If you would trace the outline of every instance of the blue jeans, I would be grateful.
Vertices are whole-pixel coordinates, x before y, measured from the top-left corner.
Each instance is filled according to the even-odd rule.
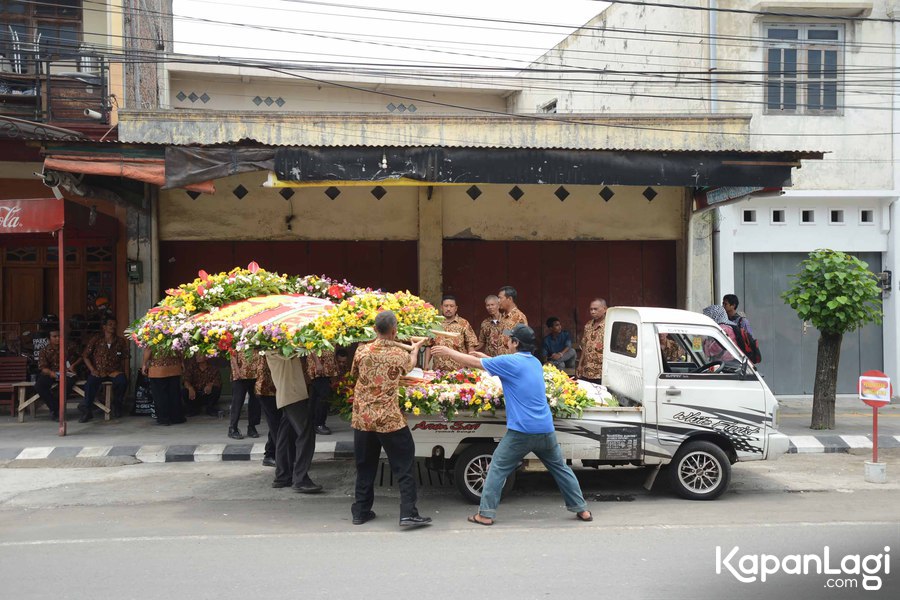
[[[587,507],[578,481],[572,470],[564,460],[555,432],[543,434],[527,434],[509,429],[494,452],[481,497],[479,512],[483,517],[494,519],[507,477],[515,470],[522,459],[531,452],[537,456],[553,477],[563,496],[568,511],[576,513],[586,511]]]

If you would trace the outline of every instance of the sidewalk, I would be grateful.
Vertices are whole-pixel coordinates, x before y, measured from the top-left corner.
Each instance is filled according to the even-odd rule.
[[[190,418],[186,424],[167,427],[158,426],[147,416],[131,416],[107,422],[97,418],[85,425],[73,420],[68,423],[68,436],[58,437],[56,423],[49,421],[46,411],[40,411],[36,420],[29,419],[24,423],[18,423],[14,417],[0,416],[0,461],[15,460],[132,457],[141,462],[185,462],[262,460],[267,432],[265,421],[258,428],[261,437],[256,439],[233,440],[227,437],[228,419],[203,416]],[[832,453],[872,447],[872,410],[854,397],[839,397],[836,404],[836,429],[832,431],[816,431],[809,429],[812,400],[808,398],[786,397],[780,399],[779,429],[791,438],[790,453]],[[334,434],[327,436],[317,436],[315,460],[350,459],[353,453],[352,431],[348,423],[335,416],[329,416],[328,423]],[[900,404],[893,404],[879,410],[879,448],[900,448]],[[239,425],[242,432],[246,433],[246,412]]]

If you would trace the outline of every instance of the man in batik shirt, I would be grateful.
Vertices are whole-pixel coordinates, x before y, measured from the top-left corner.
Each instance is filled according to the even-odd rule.
[[[499,298],[495,295],[490,295],[485,298],[485,307],[490,317],[483,320],[480,327],[478,342],[479,344],[477,349],[490,357],[497,356],[506,352],[507,346],[502,334],[503,330],[500,323],[501,315],[499,309]]]
[[[354,450],[357,472],[354,503],[351,508],[353,525],[361,525],[376,517],[372,509],[374,501],[374,484],[382,447],[386,453],[400,491],[400,526],[405,527],[430,524],[432,518],[420,516],[416,508],[417,492],[413,468],[415,457],[415,445],[405,417],[399,408],[398,391],[400,378],[415,366],[422,341],[414,343],[409,351],[399,347],[395,341],[397,329],[397,320],[393,311],[384,311],[375,316],[376,341],[357,348],[350,371],[357,379],[354,394],[351,425],[354,430]]]
[[[202,354],[198,354],[193,358],[185,361],[183,380],[183,401],[188,411],[188,416],[195,416],[203,412],[210,416],[217,416],[218,412],[216,406],[220,398],[222,385],[220,369],[208,361],[208,357]]]
[[[38,362],[39,372],[36,379],[35,388],[40,398],[47,406],[50,412],[51,421],[59,421],[59,404],[58,397],[53,394],[52,388],[59,383],[61,378],[65,377],[66,395],[70,394],[75,382],[75,364],[80,361],[73,345],[68,345],[66,353],[66,373],[60,373],[60,350],[61,346],[59,330],[51,330],[49,334],[49,344],[40,351]]]
[[[128,386],[127,374],[130,355],[130,348],[125,338],[117,334],[117,321],[111,318],[102,323],[102,332],[90,341],[84,351],[82,357],[89,371],[86,383],[84,401],[77,407],[82,414],[79,422],[89,421],[93,416],[93,402],[103,382],[110,381],[112,385],[113,398],[112,407],[112,417],[117,418],[122,416],[124,399]]]
[[[518,324],[528,325],[527,318],[523,312],[519,310],[516,303],[517,299],[517,291],[512,286],[505,286],[500,289],[498,296],[499,306],[501,314],[500,325],[502,331],[512,330]],[[499,354],[505,354],[510,351],[504,347]]]
[[[589,311],[591,320],[586,324],[581,342],[582,355],[576,370],[576,377],[595,383],[601,384],[603,359],[605,327],[605,319],[608,305],[604,299],[598,298],[590,302]]]
[[[326,350],[319,354],[311,353],[307,360],[307,374],[310,380],[310,399],[312,403],[314,427],[317,434],[322,435],[331,435],[331,430],[326,425],[327,416],[332,397],[332,380],[340,374],[337,366],[335,352]]]
[[[434,345],[443,345],[464,353],[473,352],[477,347],[478,341],[472,328],[468,321],[458,315],[458,306],[456,298],[451,295],[445,295],[442,300],[441,308],[444,318],[443,329],[448,332],[458,334],[454,336],[437,335],[434,341]],[[433,369],[445,372],[457,370],[458,366],[455,362],[444,357],[434,357],[432,363]],[[428,362],[428,357],[426,357],[426,365]]]
[[[257,368],[252,358],[247,358],[243,352],[233,352],[231,356],[232,398],[230,420],[228,432],[228,437],[234,439],[244,439],[243,435],[238,427],[238,424],[245,399],[249,394],[248,407],[248,421],[247,436],[253,438],[259,437],[256,427],[261,421],[261,408],[255,392],[255,381]]]

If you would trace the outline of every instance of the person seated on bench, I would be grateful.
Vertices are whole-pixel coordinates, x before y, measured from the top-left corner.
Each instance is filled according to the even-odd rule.
[[[130,357],[130,348],[125,338],[118,335],[115,318],[108,318],[103,323],[102,332],[92,339],[86,347],[82,356],[90,372],[87,378],[83,403],[78,407],[82,414],[79,423],[87,422],[93,418],[92,408],[97,393],[104,381],[112,381],[113,400],[111,410],[113,419],[122,416],[124,398],[128,385],[126,374]]]
[[[550,332],[544,337],[542,347],[542,358],[545,363],[549,362],[552,365],[561,370],[565,368],[575,368],[576,355],[569,332],[563,330],[560,320],[556,317],[549,317],[545,323]]]
[[[39,372],[35,385],[35,389],[43,402],[47,405],[52,421],[59,421],[59,400],[57,395],[53,393],[53,388],[60,380],[60,333],[57,327],[49,332],[49,344],[40,351],[38,360]],[[66,396],[70,394],[75,382],[75,368],[81,361],[75,348],[71,344],[67,346],[66,357],[66,372],[65,376]]]

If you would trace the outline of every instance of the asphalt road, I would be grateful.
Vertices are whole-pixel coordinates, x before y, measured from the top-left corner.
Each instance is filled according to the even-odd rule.
[[[434,482],[421,488],[420,511],[435,518],[434,526],[408,532],[397,528],[397,490],[387,486],[377,488],[377,520],[355,527],[348,521],[352,474],[347,463],[315,464],[313,476],[327,487],[325,495],[309,497],[267,487],[273,472],[251,463],[131,465],[81,469],[30,462],[31,468],[0,468],[0,598],[156,599],[305,598],[664,598],[668,599],[749,598],[831,599],[896,597],[900,586],[900,485],[892,481],[880,486],[862,481],[862,455],[787,456],[774,463],[736,465],[732,490],[716,502],[692,502],[674,498],[663,484],[649,493],[640,488],[640,472],[578,472],[595,517],[593,524],[578,523],[566,511],[546,474],[526,474],[501,506],[495,527],[471,526],[464,518],[474,510],[448,485]],[[881,580],[880,591],[864,591],[860,574],[815,574],[791,574],[791,554],[823,555],[827,546],[829,567],[853,569],[853,555],[860,555],[870,586]],[[900,475],[900,456],[887,456],[889,477]],[[754,573],[753,560],[776,572],[760,582],[762,567]],[[756,582],[739,582],[756,574]]]

